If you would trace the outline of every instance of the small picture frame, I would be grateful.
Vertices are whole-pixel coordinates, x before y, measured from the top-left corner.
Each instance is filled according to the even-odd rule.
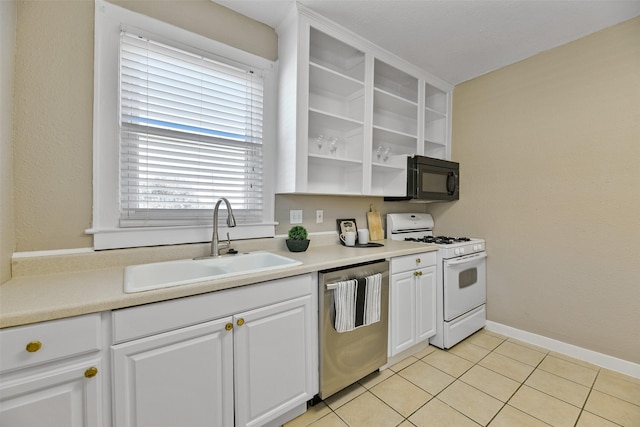
[[[343,234],[343,233],[348,231],[352,231],[357,233],[357,229],[356,220],[354,219],[337,219],[337,226],[338,234]]]

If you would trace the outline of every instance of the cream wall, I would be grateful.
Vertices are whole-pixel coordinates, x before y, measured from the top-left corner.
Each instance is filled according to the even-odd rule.
[[[289,222],[290,218],[289,210],[303,210],[303,225],[310,232],[337,232],[337,219],[351,218],[355,219],[358,229],[368,228],[367,215],[372,203],[381,216],[383,228],[386,232],[386,213],[393,212],[425,212],[426,205],[403,202],[384,202],[383,197],[358,197],[336,196],[304,195],[283,195],[276,195],[276,202],[275,219],[279,223],[276,229],[276,234],[286,234],[291,226]],[[323,210],[324,223],[316,223],[316,210]]]
[[[12,141],[13,119],[13,90],[15,55],[16,6],[15,1],[0,1],[0,184],[0,261],[9,259],[13,251],[14,242],[13,219],[13,146]],[[10,278],[10,269],[8,263],[0,262],[0,284]]]
[[[107,0],[112,3],[122,6],[139,13],[161,20],[204,36],[273,61],[277,60],[278,54],[277,35],[274,29],[208,0]]]
[[[92,238],[83,232],[91,226],[92,192],[93,15],[93,3],[89,1],[18,1],[17,6],[17,47],[15,77],[14,124],[14,142],[15,251],[24,251],[92,247]]]
[[[486,238],[488,251],[488,316],[490,320],[640,364],[640,150],[640,18],[636,18],[455,87],[453,110],[453,158],[461,163],[461,199],[458,203],[431,207],[439,231],[455,233],[459,230]]]

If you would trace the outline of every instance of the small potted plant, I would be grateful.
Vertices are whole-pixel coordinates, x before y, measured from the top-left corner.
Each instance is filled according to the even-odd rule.
[[[302,252],[306,251],[309,245],[310,241],[307,237],[308,235],[307,231],[303,226],[296,225],[291,228],[288,233],[288,239],[286,239],[286,244],[288,248],[291,252]]]

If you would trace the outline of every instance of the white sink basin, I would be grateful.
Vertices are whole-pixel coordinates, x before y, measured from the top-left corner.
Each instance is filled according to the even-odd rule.
[[[267,252],[258,251],[250,253],[223,256],[216,258],[190,259],[135,265],[126,267],[124,274],[124,293],[133,293],[181,285],[203,281],[271,270],[303,264],[293,259]]]

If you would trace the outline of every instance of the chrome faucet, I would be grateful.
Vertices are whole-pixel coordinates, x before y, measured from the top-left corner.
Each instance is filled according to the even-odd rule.
[[[227,220],[227,227],[235,227],[236,223],[230,202],[225,198],[220,198],[215,205],[214,209],[213,218],[213,231],[211,247],[211,257],[220,257],[218,245],[219,244],[218,229],[218,213],[220,204],[224,201],[227,208],[228,215]],[[227,233],[228,242],[227,245],[227,249],[230,245],[229,238]]]

